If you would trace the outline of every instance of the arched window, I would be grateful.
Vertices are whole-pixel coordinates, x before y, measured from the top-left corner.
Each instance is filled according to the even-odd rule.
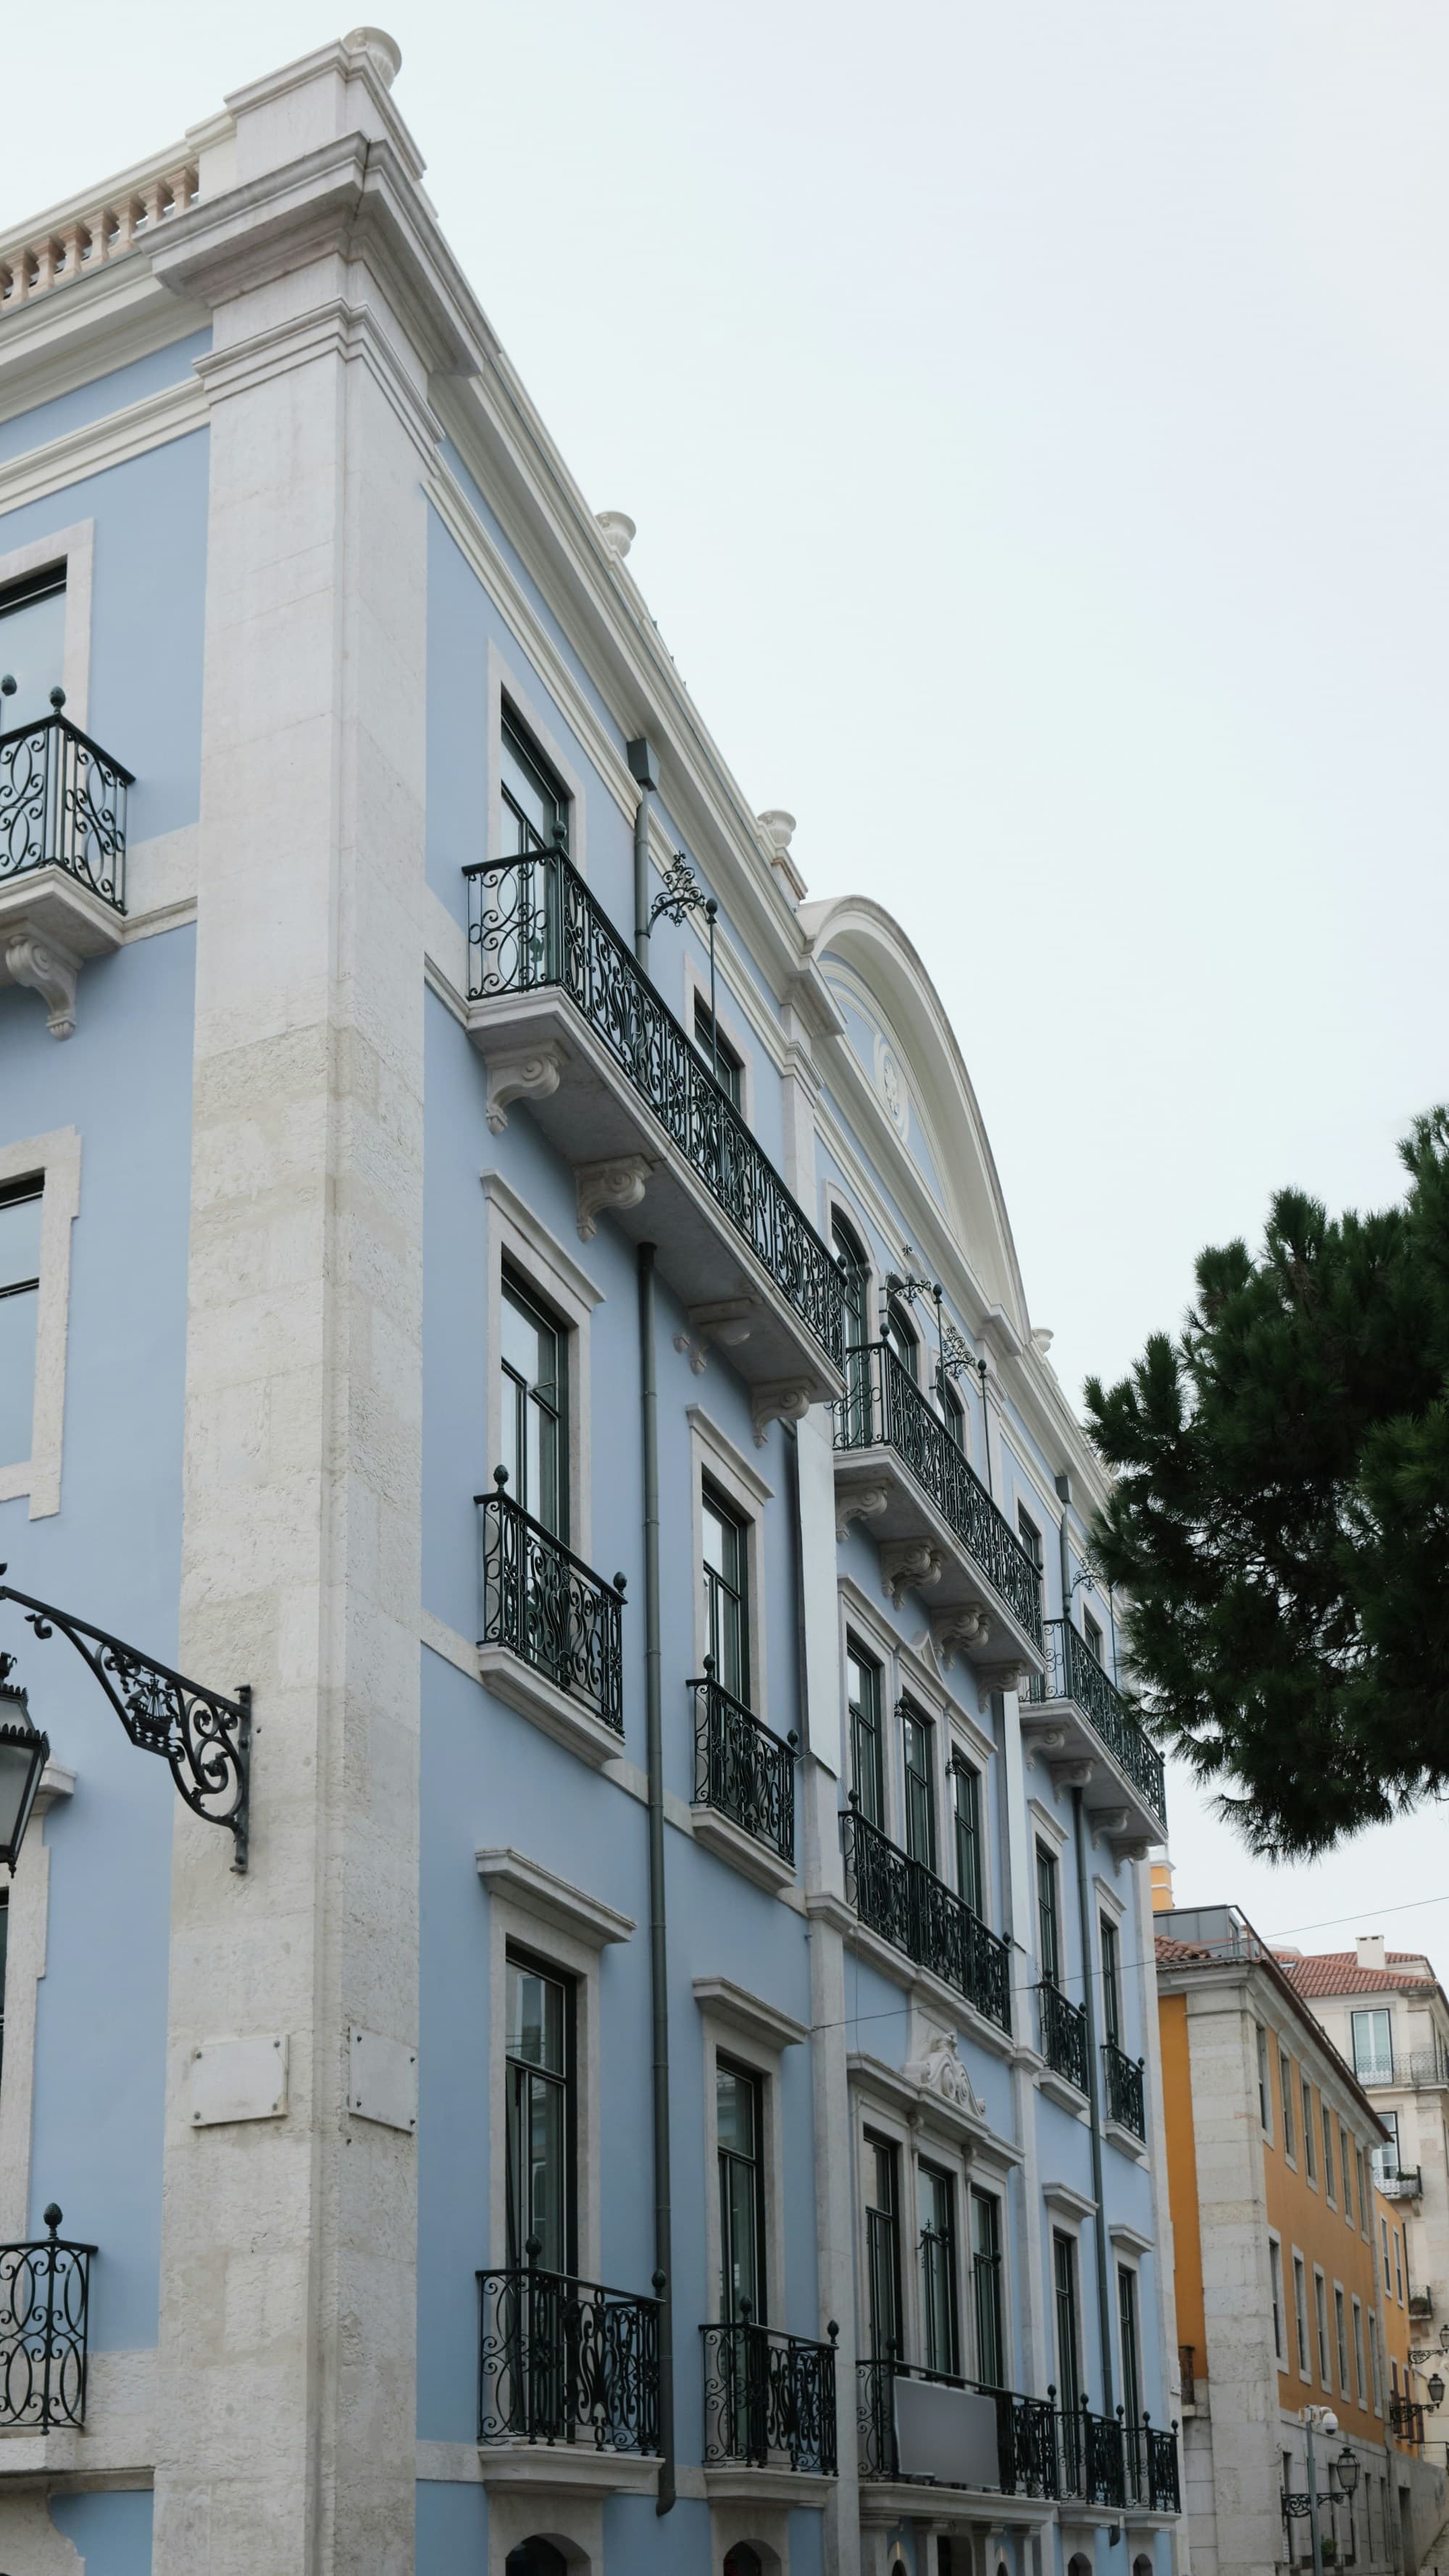
[[[884,1337],[904,1371],[914,1384],[919,1382],[919,1347],[916,1334],[909,1320],[904,1303],[893,1297],[889,1302]]]
[[[561,2550],[545,2537],[535,2535],[523,2541],[509,2553],[505,2563],[505,2576],[568,2576],[568,2564]]]

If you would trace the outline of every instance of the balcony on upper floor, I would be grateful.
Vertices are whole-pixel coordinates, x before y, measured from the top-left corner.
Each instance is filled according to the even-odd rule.
[[[837,2471],[836,2325],[824,2343],[771,2328],[752,2319],[743,2300],[740,2320],[704,2327],[704,2464],[707,2474],[733,2464],[755,2469],[784,2471],[793,2477],[835,2478]]]
[[[536,2262],[537,2240],[530,2239],[527,2265],[480,2271],[479,2446],[513,2452],[541,2447],[581,2453],[598,2464],[627,2456],[649,2461],[660,2449],[660,2298],[624,2292],[542,2268]]]
[[[1040,2050],[1048,2071],[1085,2096],[1088,2091],[1088,2047],[1086,2007],[1072,2002],[1049,1977],[1038,1983]]]
[[[1137,2141],[1145,2141],[1144,2060],[1134,2061],[1111,2039],[1103,2042],[1105,2112],[1108,2123],[1126,2132]]]
[[[861,1812],[853,1794],[850,1806],[842,1815],[847,1897],[862,1924],[897,1952],[954,1989],[983,2018],[1005,2034],[1011,2032],[1010,1943],[994,1934],[962,1899],[927,1867],[901,1850]]]
[[[75,1027],[76,983],[83,960],[115,951],[123,939],[126,793],[133,776],[62,715],[63,692],[56,690],[51,715],[0,734],[0,982],[33,987],[46,1003],[51,1034],[67,1038]]]
[[[49,2435],[61,2429],[81,2429],[85,2419],[88,2357],[87,2350],[90,2264],[97,2247],[60,2239],[61,2210],[53,2203],[44,2212],[46,2239],[0,2246],[0,2435]]]
[[[835,1406],[835,1478],[839,1527],[860,1518],[880,1545],[884,1584],[898,1603],[908,1588],[920,1591],[942,1644],[1033,1673],[1043,1661],[1043,1628],[1040,1577],[1035,1565],[948,1431],[888,1342],[852,1346],[846,1356],[847,1393]]]
[[[843,1287],[837,1264],[781,1177],[564,853],[560,849],[466,868],[469,910],[469,1033],[487,1060],[489,1126],[502,1130],[510,1102],[524,1098],[543,1132],[576,1171],[579,1233],[587,1240],[605,1208],[632,1237],[655,1242],[659,1269],[687,1310],[696,1344],[715,1338],[756,1393],[757,1422],[839,1394],[843,1359]]]
[[[506,1493],[506,1469],[498,1468],[493,1494],[474,1497],[481,1516],[483,1631],[478,1648],[482,1675],[494,1692],[597,1767],[620,1752],[623,1738],[622,1574],[607,1583]]]
[[[1418,2166],[1409,2168],[1395,2164],[1386,2164],[1381,2170],[1375,2167],[1374,2179],[1377,2187],[1384,2197],[1394,2201],[1408,2201],[1421,2198],[1423,2191],[1422,2169]]]
[[[692,1814],[696,1839],[766,1886],[778,1889],[795,1875],[795,1768],[798,1740],[794,1734],[782,1741],[716,1679],[712,1657],[705,1657],[706,1672],[688,1683],[694,1702],[696,1765]]]
[[[1023,1725],[1037,1746],[1071,1764],[1087,1759],[1092,1765],[1084,1802],[1095,1830],[1112,1832],[1130,1844],[1160,1842],[1165,1830],[1164,1757],[1134,1717],[1087,1642],[1069,1619],[1045,1622],[1047,1670],[1030,1683],[1031,1710],[1023,1710]]]
[[[1061,2491],[1054,2404],[887,2357],[857,2361],[858,2470],[862,2482],[928,2484],[1049,2500]]]
[[[1159,2515],[1181,2513],[1177,2428],[1154,2427],[1145,2413],[1140,2423],[1129,2422],[1121,2407],[1113,2418],[1092,2412],[1084,2399],[1077,2408],[1062,2411],[1057,2422],[1062,2496],[1113,2509],[1139,2508]]]

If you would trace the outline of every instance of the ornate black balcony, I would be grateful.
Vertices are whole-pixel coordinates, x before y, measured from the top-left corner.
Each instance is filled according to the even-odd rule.
[[[86,2399],[89,2266],[97,2247],[59,2239],[62,2211],[53,2203],[45,2210],[46,2240],[0,2246],[0,2429],[41,2432],[83,2425]]]
[[[126,841],[126,792],[134,778],[57,709],[51,716],[0,734],[0,889],[25,875],[50,867],[60,870],[118,912],[124,913],[124,868]]]
[[[507,1494],[505,1469],[495,1470],[495,1492],[474,1498],[482,1514],[484,1617],[480,1648],[505,1646],[622,1737],[622,1638],[623,1576],[607,1584]]]
[[[1143,2060],[1133,2061],[1113,2042],[1109,2040],[1103,2043],[1107,2116],[1141,2140],[1145,2140],[1145,2122]]]
[[[1401,2445],[1422,2446],[1425,2438],[1425,2408],[1424,2403],[1401,2399],[1390,2400],[1390,2426],[1393,2436]]]
[[[483,2443],[577,2444],[603,2452],[657,2453],[660,2445],[659,2298],[628,2294],[530,2265],[478,2273],[481,2297],[479,2441]]]
[[[981,2482],[990,2491],[1050,2498],[1060,2493],[1055,2411],[1051,2400],[1035,2400],[959,2377],[915,2368],[889,2357],[857,2361],[858,2471],[863,2480],[911,2481],[913,2473],[901,2467],[896,2418],[896,2391],[899,2381],[922,2381],[991,2399],[996,2413],[995,2475]],[[933,2478],[931,2484],[951,2483]]]
[[[899,1849],[861,1813],[854,1794],[843,1818],[847,1894],[861,1921],[909,1958],[950,1984],[985,2017],[1005,2032],[1011,2029],[1009,1944],[990,1931],[967,1905],[931,1871]]]
[[[1018,1626],[1040,1650],[1043,1632],[1040,1578],[1036,1566],[934,1410],[888,1343],[877,1342],[853,1347],[847,1356],[847,1395],[834,1407],[836,1451],[863,1451],[882,1446],[896,1452]]]
[[[468,1001],[480,1005],[507,996],[563,994],[677,1150],[836,1372],[842,1367],[844,1344],[842,1279],[832,1255],[704,1062],[562,850],[467,867],[470,958]],[[728,1290],[707,1282],[710,1265],[686,1254],[683,1264],[701,1284],[702,1299],[720,1299]],[[644,1192],[643,1175],[632,1197],[606,1192],[598,1204],[633,1205]],[[767,1348],[767,1324],[750,1320],[749,1348]],[[590,1151],[601,1158],[620,1150],[601,1128]],[[555,1072],[546,1095],[559,1088]]]
[[[706,1658],[706,1673],[688,1684],[694,1694],[696,1763],[695,1800],[730,1819],[793,1868],[796,1735],[782,1741],[714,1678],[711,1658]]]
[[[1092,2413],[1084,2399],[1078,2409],[1061,2411],[1057,2422],[1063,2494],[1100,2505],[1123,2507],[1128,2499],[1127,2447],[1121,2410],[1115,2418]]]
[[[1088,2090],[1088,2045],[1085,2007],[1072,2003],[1051,1980],[1041,1980],[1036,1989],[1039,1998],[1041,2052],[1048,2066],[1085,2094]]]
[[[1083,1637],[1069,1620],[1058,1619],[1045,1622],[1047,1672],[1031,1682],[1030,1696],[1033,1701],[1069,1700],[1075,1703],[1157,1819],[1166,1822],[1164,1757],[1134,1717]]]
[[[828,2343],[820,2343],[772,2329],[746,2318],[738,2322],[702,2327],[704,2343],[705,2409],[704,2458],[706,2466],[730,2461],[826,2476],[837,2474],[836,2326],[831,2323]]]

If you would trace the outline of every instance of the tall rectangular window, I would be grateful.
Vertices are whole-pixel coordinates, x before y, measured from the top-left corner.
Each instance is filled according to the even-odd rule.
[[[560,783],[514,719],[505,710],[501,738],[501,786],[503,817],[503,856],[524,856],[567,844],[569,800]]]
[[[1319,2376],[1324,2387],[1331,2390],[1332,2384],[1329,2346],[1327,2292],[1324,2275],[1315,2268],[1314,2283],[1315,2325]]]
[[[1053,2267],[1059,2407],[1070,2416],[1080,2409],[1082,2395],[1080,2356],[1076,2242],[1070,2235],[1058,2230],[1053,2231]]]
[[[1120,2353],[1121,2357],[1122,2401],[1127,2423],[1134,2435],[1141,2424],[1143,2413],[1136,2274],[1129,2266],[1121,2265],[1117,2273]],[[1128,2453],[1129,2462],[1136,2457],[1135,2443]]]
[[[1305,2264],[1301,2255],[1294,2253],[1292,2263],[1297,2359],[1300,2376],[1311,2377]]]
[[[952,2376],[959,2372],[959,2352],[953,2186],[950,2176],[924,2163],[919,2167],[920,2277],[923,2364],[929,2369]]]
[[[707,1638],[715,1679],[742,1703],[749,1703],[748,1526],[707,1480],[702,1491],[703,1563]]]
[[[1084,1607],[1082,1615],[1084,1639],[1098,1666],[1104,1666],[1104,1638],[1101,1626]]]
[[[1327,2100],[1320,2098],[1323,2157],[1323,2167],[1325,2195],[1330,2203],[1336,2198],[1333,2121]]]
[[[1344,2216],[1348,2224],[1354,2224],[1353,2179],[1353,2156],[1351,2143],[1346,2127],[1340,2124],[1339,2135],[1340,2157],[1340,2170],[1342,2175]]]
[[[1362,2407],[1367,2406],[1368,2398],[1364,2356],[1363,2315],[1360,2300],[1355,2295],[1352,2305],[1352,2323],[1355,2376],[1358,2404]]]
[[[933,1731],[931,1725],[906,1703],[901,1705],[905,1798],[905,1847],[909,1856],[934,1873],[936,1866],[936,1846],[933,1765]]]
[[[1344,2293],[1340,2286],[1335,2285],[1334,2300],[1335,2334],[1340,2392],[1346,2397],[1351,2394],[1349,2368],[1347,2322]]]
[[[1296,2157],[1296,2132],[1291,2062],[1287,2052],[1280,2047],[1279,2056],[1280,2088],[1283,2134],[1282,2143],[1285,2154],[1291,2158]]]
[[[1100,1926],[1103,2024],[1105,2038],[1114,2045],[1121,2046],[1120,1942],[1117,1927],[1108,1917],[1102,1916]]]
[[[1390,2012],[1386,2009],[1368,2009],[1351,2013],[1352,2049],[1355,2074],[1361,2083],[1389,2083],[1393,2081],[1393,2060]]]
[[[1021,1544],[1040,1577],[1044,1562],[1042,1535],[1040,1530],[1022,1506],[1018,1505],[1017,1514],[1017,1530]]]
[[[1038,1915],[1039,1957],[1042,1979],[1054,1986],[1060,1986],[1061,1960],[1059,1914],[1059,1877],[1057,1859],[1039,1841],[1036,1846],[1036,1874]]]
[[[762,2324],[766,2319],[761,2086],[756,2075],[718,2059],[716,2067],[716,2119],[721,2251],[721,2320],[730,2324],[747,2316]]]
[[[1396,2226],[1392,2232],[1395,2281],[1395,2295],[1399,2304],[1404,2304],[1403,2245],[1402,2230]]]
[[[567,1336],[508,1271],[503,1274],[500,1311],[500,1406],[502,1462],[508,1473],[508,1489],[520,1506],[555,1536],[567,1540]]]
[[[570,1983],[530,1960],[510,1955],[507,1962],[506,2137],[509,2266],[517,2267],[534,2258],[543,2270],[568,2274],[574,2265],[573,1991]]]
[[[1370,2374],[1375,2412],[1383,2413],[1383,2380],[1377,2316],[1371,2311],[1368,2317],[1368,2333]]]
[[[981,1835],[980,1776],[974,1768],[958,1757],[952,1762],[951,1779],[957,1890],[963,1900],[978,1917],[984,1915],[984,1879]]]
[[[976,2344],[975,2365],[977,2378],[987,2387],[1002,2387],[1005,2382],[1004,2316],[1000,2201],[993,2195],[973,2188],[971,2195],[972,2237],[972,2281]]]
[[[1357,2176],[1359,2223],[1362,2233],[1366,2239],[1371,2236],[1371,2209],[1367,2184],[1365,2158],[1362,2146],[1355,2146],[1355,2161]]]
[[[64,682],[64,647],[67,573],[63,563],[7,585],[0,593],[0,673],[16,684],[0,698],[0,733],[33,724],[50,714],[50,690]]]
[[[897,2152],[893,2144],[867,2134],[865,2141],[865,2165],[869,2322],[871,2358],[901,2358],[901,2304]]]
[[[1386,2295],[1392,2295],[1392,2285],[1388,2223],[1381,2214],[1380,2221],[1383,2282]]]
[[[693,1011],[693,1033],[696,1049],[715,1074],[720,1086],[737,1111],[742,1106],[742,1058],[718,1030],[708,1003],[696,993]]]
[[[1283,2307],[1283,2279],[1280,2247],[1276,2240],[1269,2239],[1270,2275],[1275,2351],[1280,2368],[1285,2367],[1287,2359]]]
[[[851,1743],[851,1777],[860,1812],[871,1823],[881,1828],[884,1822],[884,1769],[881,1738],[881,1673],[879,1665],[848,1639],[846,1661]]]
[[[1260,2024],[1256,2026],[1256,2035],[1260,2124],[1265,2134],[1271,2135],[1272,2122],[1268,2040],[1264,2028]]]
[[[36,1178],[0,1187],[0,1466],[17,1466],[31,1457],[39,1294],[43,1180]]]
[[[1305,2075],[1301,2080],[1301,2103],[1306,2177],[1311,2182],[1316,2181],[1316,2140],[1311,2083]]]

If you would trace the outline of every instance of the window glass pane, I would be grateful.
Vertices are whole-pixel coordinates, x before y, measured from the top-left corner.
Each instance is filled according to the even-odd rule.
[[[851,1646],[847,1649],[847,1682],[851,1721],[852,1781],[862,1815],[878,1826],[884,1822],[884,1788],[880,1738],[880,1669]]]
[[[751,2078],[721,2064],[717,2066],[717,2124],[719,2144],[751,2157],[756,2153],[755,2087]]]
[[[1115,2044],[1120,2042],[1120,1993],[1118,1933],[1114,1924],[1103,1917],[1100,1928],[1101,1934],[1103,2016],[1106,2039]]]
[[[509,2015],[507,2053],[514,2059],[561,2075],[564,2071],[564,1990],[557,1981],[519,1962],[508,1962]]]
[[[1353,2011],[1352,2029],[1354,2072],[1362,2082],[1391,2081],[1393,2074],[1390,2015],[1388,2010]]]
[[[748,1702],[748,1615],[746,1593],[746,1534],[743,1526],[708,1487],[702,1497],[703,1564],[708,1650],[713,1659],[716,1680],[736,1698]]]
[[[898,1303],[892,1301],[887,1312],[886,1340],[909,1377],[915,1382],[917,1374],[917,1342],[903,1309]]]
[[[909,1856],[933,1871],[935,1866],[935,1846],[931,1735],[930,1725],[908,1710],[902,1715],[906,1795],[906,1848]]]
[[[952,1782],[958,1892],[972,1911],[980,1915],[983,1909],[982,1862],[980,1843],[980,1776],[967,1764],[959,1761],[953,1766]]]
[[[1103,1632],[1090,1613],[1083,1612],[1083,1628],[1085,1641],[1099,1664],[1103,1662]]]
[[[0,698],[0,731],[7,731],[50,714],[49,692],[63,681],[65,610],[64,579],[46,593],[39,583],[18,585],[8,593],[0,593],[0,676],[13,676],[17,684],[16,693]]]
[[[952,2184],[948,2176],[923,2165],[919,2171],[919,2212],[922,2321],[922,2357],[926,2368],[953,2375],[958,2369]]]
[[[718,1038],[717,1049],[713,1046],[714,1024],[709,1005],[697,994],[694,1003],[693,1030],[696,1049],[715,1074],[721,1087],[737,1110],[741,1105],[742,1064],[738,1055],[721,1033]]]
[[[1018,1534],[1022,1545],[1038,1572],[1043,1569],[1043,1549],[1041,1532],[1025,1511],[1018,1505],[1017,1518]]]
[[[1036,1853],[1040,1965],[1043,1978],[1054,1985],[1059,1981],[1060,1965],[1057,1907],[1057,1870],[1055,1858],[1038,1845]]]
[[[0,1293],[37,1282],[40,1275],[40,1249],[43,1196],[39,1188],[21,1195],[0,1196]]]
[[[567,802],[537,757],[505,719],[501,748],[505,855],[515,855],[532,849],[552,847],[555,823],[566,820]]]
[[[0,1297],[0,1467],[15,1466],[29,1459],[31,1453],[38,1302],[38,1291],[23,1290]]]
[[[514,1498],[549,1530],[566,1538],[566,1337],[517,1285],[505,1277],[500,1306],[500,1422],[502,1457]]]
[[[972,2231],[973,2287],[976,2334],[976,2375],[985,2385],[999,2387],[1005,2383],[999,2203],[993,2196],[972,2190]]]

